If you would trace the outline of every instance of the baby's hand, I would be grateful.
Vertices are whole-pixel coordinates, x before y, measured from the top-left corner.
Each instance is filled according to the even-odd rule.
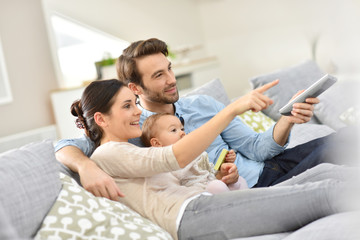
[[[236,154],[234,150],[229,150],[229,151],[226,156],[225,161],[225,162],[230,163],[234,163],[236,158]]]
[[[238,171],[236,165],[232,163],[223,163],[220,168],[220,170],[218,173],[217,178],[227,184],[232,184],[237,182],[239,177]]]

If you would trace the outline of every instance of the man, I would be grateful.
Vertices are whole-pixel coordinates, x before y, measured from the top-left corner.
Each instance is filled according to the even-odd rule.
[[[264,133],[260,134],[253,132],[237,118],[224,130],[207,150],[210,160],[214,163],[223,148],[237,150],[237,155],[235,163],[238,168],[239,174],[247,180],[249,187],[270,186],[296,175],[321,162],[320,155],[324,139],[316,140],[289,150],[284,151],[293,125],[308,122],[313,115],[313,104],[319,103],[318,98],[308,98],[305,103],[298,103],[294,105],[291,116],[284,116],[270,129]],[[141,124],[150,114],[164,112],[173,114],[183,121],[187,134],[202,125],[225,106],[210,97],[204,96],[195,96],[179,99],[175,76],[171,68],[171,64],[167,58],[167,46],[163,41],[156,39],[147,39],[149,40],[134,42],[128,47],[119,58],[116,65],[119,80],[126,82],[128,86],[139,98],[139,107],[142,111]],[[103,172],[88,158],[94,149],[94,145],[86,138],[81,139],[63,140],[56,145],[56,158],[74,171],[79,173],[82,185],[96,196],[101,196],[116,200],[119,196],[123,196],[112,179]],[[257,111],[266,107],[273,102],[261,92],[254,90],[248,94],[250,98],[256,99],[257,105],[252,110]],[[279,80],[275,80],[272,85],[277,85]]]

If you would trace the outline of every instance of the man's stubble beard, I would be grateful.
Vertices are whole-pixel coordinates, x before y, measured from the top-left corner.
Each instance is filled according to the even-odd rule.
[[[147,96],[147,100],[154,103],[165,104],[172,104],[178,101],[179,97],[178,90],[176,87],[176,92],[173,96],[169,97],[165,97],[164,94],[160,93],[155,93],[155,94],[150,91],[146,88],[143,88],[144,91]],[[172,88],[175,86],[172,86],[168,88]]]

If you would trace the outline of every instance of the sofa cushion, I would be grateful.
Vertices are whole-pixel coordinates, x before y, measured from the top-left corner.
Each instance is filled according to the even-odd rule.
[[[288,68],[282,69],[250,79],[250,82],[253,88],[257,88],[266,84],[274,80],[278,79],[281,81],[277,85],[265,92],[265,95],[269,96],[274,102],[273,104],[263,111],[266,115],[277,121],[281,116],[278,110],[282,107],[299,91],[305,89],[317,80],[324,75],[324,74],[314,61],[307,61],[302,63]],[[317,122],[315,118],[312,118],[311,122],[315,123]]]
[[[81,187],[70,177],[60,172],[60,177],[63,184],[63,187],[54,205],[44,220],[42,225],[35,238],[39,240],[46,239],[165,239],[172,239],[171,235],[149,220],[142,217],[138,214],[119,202],[114,201],[104,198],[96,197]]]
[[[351,240],[360,239],[360,231],[359,226],[360,212],[346,212],[332,215],[322,218],[307,225],[299,229],[283,239],[286,240],[300,240],[304,239],[309,240]]]
[[[268,129],[273,125],[275,124],[275,121],[261,112],[254,112],[250,110],[237,116],[250,128],[256,132],[264,132]]]
[[[336,130],[338,130],[348,125],[352,125],[359,124],[360,119],[360,104],[358,94],[358,90],[360,87],[360,83],[353,81],[345,81],[339,81],[333,86],[325,92],[319,96],[320,103],[315,106],[314,113],[320,122],[327,125]]]
[[[301,144],[306,143],[312,140],[329,135],[336,132],[334,130],[326,125],[318,124],[307,123],[305,124],[295,124],[291,131],[291,133],[289,141],[287,148],[291,148]]]
[[[305,124],[296,124],[292,129],[289,141],[287,148],[291,148],[304,143],[308,142],[317,138],[323,137],[336,132],[334,130],[326,125],[316,124],[307,123]],[[238,116],[247,126],[256,132],[264,132],[270,128],[276,122],[261,112],[256,112],[248,111]]]
[[[7,214],[1,205],[0,206],[0,239],[3,240],[8,240],[19,239],[19,237],[14,227],[7,216]]]
[[[222,83],[221,83],[220,79],[216,78],[204,84],[197,88],[196,88],[185,95],[184,97],[194,95],[206,95],[210,96],[214,98],[225,105],[229,105],[230,101]]]
[[[18,149],[11,150],[0,154],[0,187],[1,191],[0,198],[0,204],[4,213],[0,217],[8,219],[8,223],[12,226],[21,238],[25,238],[34,236],[42,221],[53,204],[61,188],[61,183],[58,177],[58,168],[56,162],[53,145],[50,140],[26,145]],[[0,232],[4,228],[3,221],[0,221]]]
[[[257,236],[247,237],[232,239],[233,240],[282,240],[292,232],[286,232],[284,233],[279,233],[273,234],[261,235]],[[305,240],[303,239],[298,239],[301,240]]]

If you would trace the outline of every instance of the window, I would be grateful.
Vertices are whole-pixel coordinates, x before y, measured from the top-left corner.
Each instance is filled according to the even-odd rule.
[[[9,81],[6,68],[5,61],[2,49],[1,38],[0,40],[0,104],[3,104],[8,103],[12,101],[12,97],[10,89]]]
[[[129,43],[123,40],[116,38],[111,35],[98,30],[57,14],[53,14],[50,16],[52,29],[55,37],[56,53],[58,61],[61,81],[60,85],[63,87],[69,87],[80,86],[85,81],[93,80],[97,78],[95,62],[103,60],[106,57],[116,58],[121,55],[123,49],[127,47]]]

